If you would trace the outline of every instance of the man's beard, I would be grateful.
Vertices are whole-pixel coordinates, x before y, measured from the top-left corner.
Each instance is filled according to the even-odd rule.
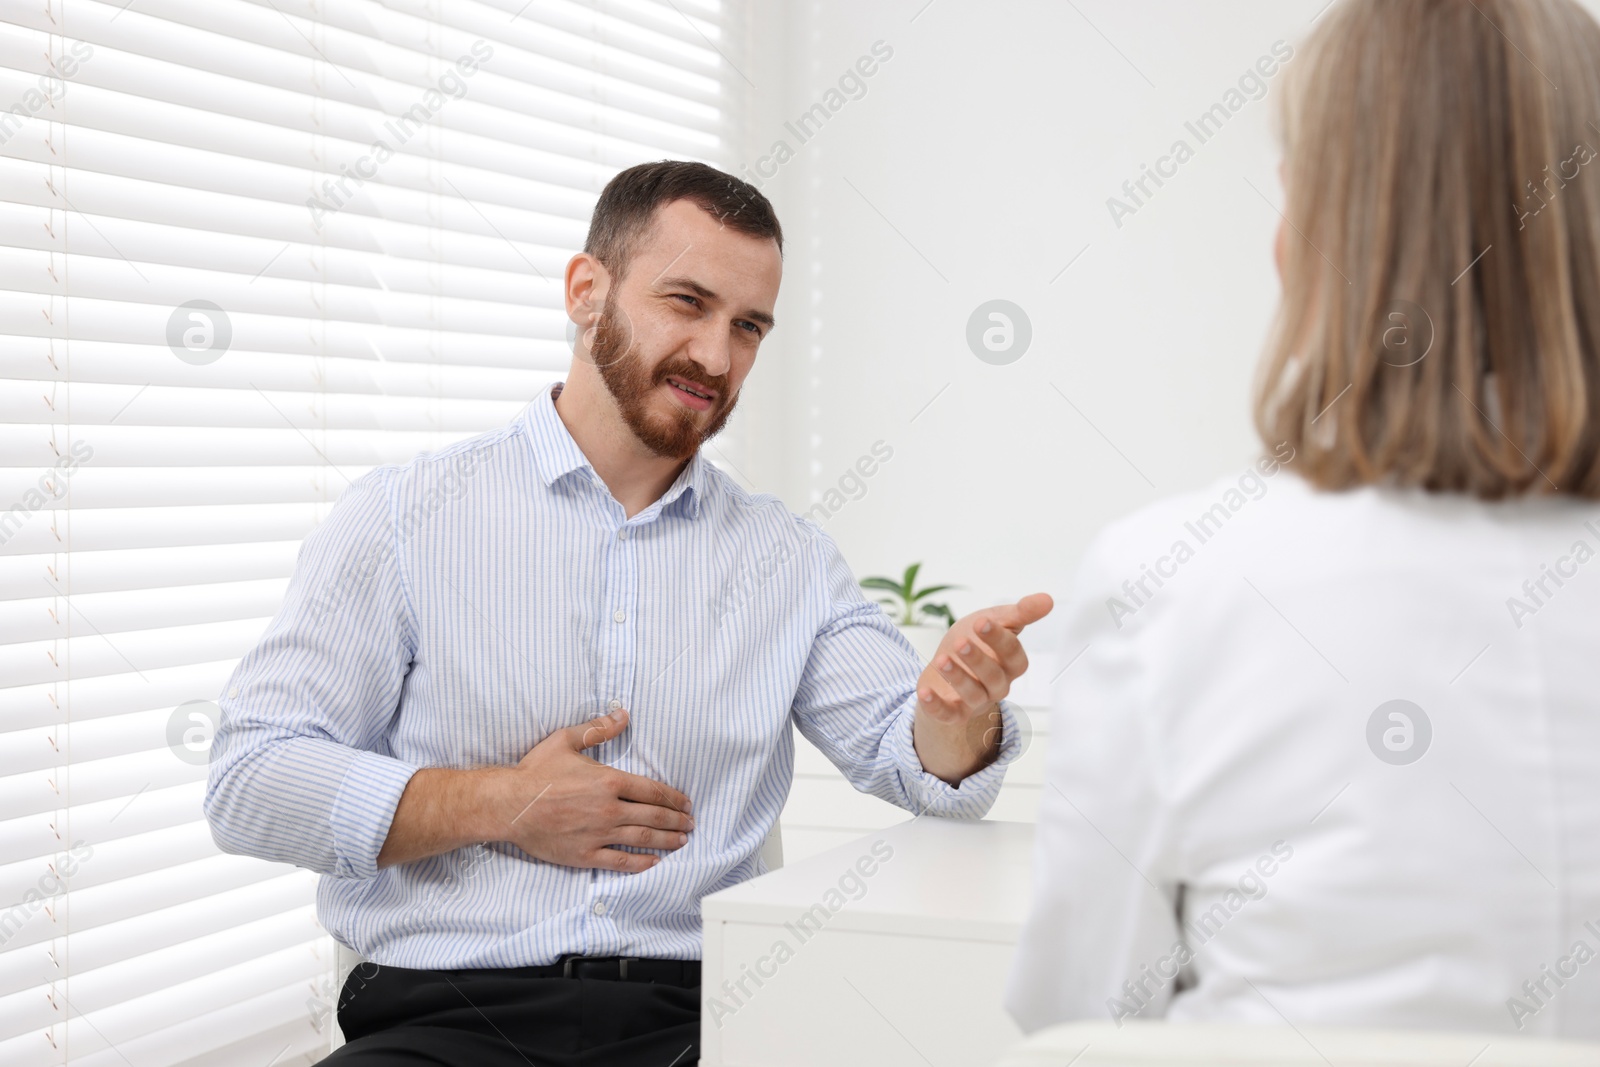
[[[590,354],[602,380],[631,431],[651,451],[663,457],[685,460],[722,429],[737,404],[737,395],[730,395],[727,375],[708,378],[699,365],[686,359],[670,358],[648,368],[632,347],[635,340],[616,314],[611,303],[607,302],[591,335]],[[684,407],[673,416],[662,416],[649,411],[650,398],[669,375],[716,393],[713,409],[712,419],[702,430],[698,425],[700,413]]]

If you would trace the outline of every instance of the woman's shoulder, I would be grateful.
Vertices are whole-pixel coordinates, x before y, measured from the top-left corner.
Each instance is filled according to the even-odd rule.
[[[1422,603],[1434,605],[1428,623],[1442,625],[1487,606],[1496,610],[1544,565],[1570,577],[1578,563],[1600,556],[1600,503],[1557,495],[1488,502],[1470,495],[1376,486],[1337,491],[1320,490],[1284,466],[1269,474],[1253,467],[1216,480],[1199,489],[1159,499],[1104,526],[1085,551],[1073,587],[1078,630],[1114,632],[1124,638],[1170,633],[1192,640],[1197,633],[1226,632],[1265,597],[1276,604],[1283,596],[1302,604],[1309,613],[1343,618],[1404,588],[1410,613],[1425,614]],[[1585,596],[1600,595],[1596,585]]]
[[[1270,457],[1214,479],[1202,487],[1160,498],[1106,524],[1092,540],[1084,558],[1091,564],[1141,567],[1168,556],[1194,558],[1203,548],[1271,535],[1288,523],[1313,521],[1307,513],[1317,510],[1326,497]]]
[[[1138,567],[1168,554],[1190,558],[1200,555],[1319,553],[1324,564],[1345,556],[1369,562],[1391,552],[1407,557],[1432,547],[1495,552],[1507,545],[1541,537],[1589,534],[1600,542],[1600,502],[1557,495],[1490,501],[1463,494],[1374,485],[1342,490],[1319,490],[1285,464],[1273,466],[1264,460],[1195,489],[1161,498],[1105,525],[1091,543],[1085,559]]]

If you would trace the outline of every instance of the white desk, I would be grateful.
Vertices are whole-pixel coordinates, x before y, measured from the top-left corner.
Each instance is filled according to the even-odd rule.
[[[816,1067],[820,1064],[922,1067],[990,1064],[1022,1037],[1001,1004],[1004,984],[1031,894],[1032,825],[997,821],[970,822],[921,817],[885,829],[703,899],[704,936],[701,1064],[705,1067]]]

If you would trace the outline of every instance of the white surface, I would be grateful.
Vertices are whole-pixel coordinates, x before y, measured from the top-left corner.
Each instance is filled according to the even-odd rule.
[[[893,826],[706,898],[701,1063],[706,1067],[811,1067],[823,1063],[925,1066],[930,1054],[943,1067],[984,1064],[1021,1036],[999,1003],[1003,979],[1028,903],[1032,826],[1017,823],[919,818]],[[835,911],[828,893],[839,890],[854,872],[863,890],[841,894]],[[752,970],[772,973],[758,985],[748,976]],[[823,918],[811,910],[818,904],[834,913]],[[744,992],[724,986],[744,978]],[[809,911],[813,925],[799,926]],[[861,874],[863,857],[872,873]]]
[[[1039,818],[1037,899],[1006,999],[1026,1029],[1120,1013],[1142,1019],[1364,1026],[1600,1040],[1600,700],[1595,691],[1595,652],[1600,636],[1600,563],[1574,561],[1574,542],[1600,546],[1600,504],[1569,499],[1497,503],[1405,492],[1316,493],[1282,470],[1243,495],[1234,479],[1154,507],[1108,529],[1091,549],[1073,602],[1062,607],[1079,660],[1060,679]],[[1135,608],[1123,584],[1158,566],[1186,538],[1193,553]],[[1560,588],[1548,579],[1537,613],[1514,622],[1506,603],[1549,569],[1567,572]],[[1196,519],[1232,491],[1240,506],[1201,544],[1194,534]],[[1180,937],[1193,952],[1193,984],[1173,994]],[[1412,736],[1407,751],[1385,750],[1383,735],[1406,747],[1395,701],[1406,701]],[[1110,599],[1125,598],[1136,613],[1112,622]],[[1186,887],[1183,927],[1173,913],[1179,884]]]
[[[1110,1023],[1076,1023],[1042,1030],[995,1063],[999,1067],[1117,1067],[1326,1067],[1331,1063],[1383,1067],[1585,1067],[1600,1064],[1600,1045],[1481,1035],[1314,1028],[1296,1030],[1283,1026],[1129,1023],[1120,1028]]]

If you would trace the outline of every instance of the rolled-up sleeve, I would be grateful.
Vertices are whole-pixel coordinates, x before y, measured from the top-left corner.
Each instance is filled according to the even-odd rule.
[[[1006,768],[1022,751],[1022,734],[1016,710],[1009,701],[1001,701],[1001,743],[997,759],[953,786],[924,769],[913,742],[917,681],[923,668],[916,652],[879,605],[867,600],[832,539],[814,524],[802,519],[822,600],[822,623],[816,635],[797,690],[793,712],[799,732],[827,756],[855,788],[918,814],[974,819],[984,817],[997,798]]]
[[[282,605],[258,644],[239,662],[218,702],[221,714],[212,749],[204,808],[216,844],[224,851],[293,864],[336,877],[369,878],[377,874],[377,860],[400,796],[417,767],[389,755],[387,737],[416,648],[416,631],[398,561],[388,479],[392,469],[379,467],[358,478],[341,495],[324,521],[304,540]]]

